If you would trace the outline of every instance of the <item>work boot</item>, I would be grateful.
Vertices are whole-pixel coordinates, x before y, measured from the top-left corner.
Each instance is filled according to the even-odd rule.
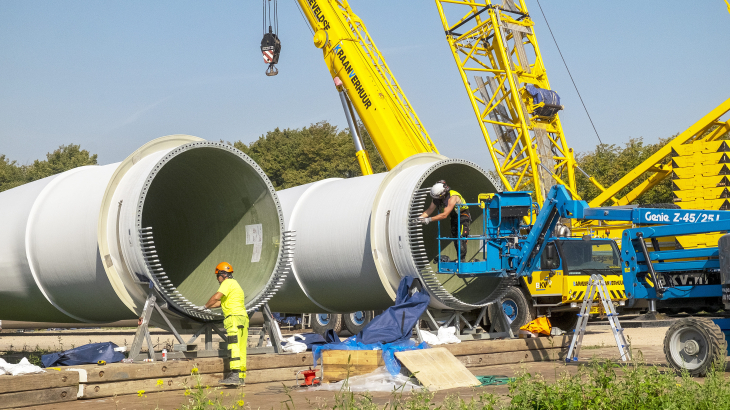
[[[223,385],[230,386],[239,386],[244,384],[244,379],[240,378],[239,371],[232,371],[227,377],[219,381],[218,383]]]

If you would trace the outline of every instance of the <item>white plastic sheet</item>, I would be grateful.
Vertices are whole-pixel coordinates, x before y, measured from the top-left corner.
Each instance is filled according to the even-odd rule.
[[[431,346],[454,343],[461,343],[461,341],[455,334],[457,329],[453,326],[449,327],[439,327],[437,336],[429,331],[419,329],[419,333],[422,340]]]
[[[296,334],[291,337],[283,339],[284,344],[283,349],[284,352],[293,353],[299,353],[307,351],[307,345],[304,343],[297,340],[297,337],[300,341],[305,339],[300,334]]]
[[[23,358],[18,364],[9,364],[4,360],[0,358],[0,375],[4,374],[8,374],[14,376],[25,374],[41,373],[45,371],[41,367],[34,365],[29,362],[27,358]]]
[[[395,390],[402,391],[412,391],[421,390],[422,386],[412,383],[410,378],[402,374],[392,376],[385,367],[380,367],[374,371],[366,375],[353,376],[346,380],[335,383],[324,383],[318,386],[300,390],[301,391],[309,391],[313,390],[322,391],[338,391],[342,390],[356,392],[380,391],[385,392],[391,392]]]

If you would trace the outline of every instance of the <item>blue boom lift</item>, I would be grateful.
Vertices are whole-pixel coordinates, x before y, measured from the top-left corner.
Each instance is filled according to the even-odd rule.
[[[481,241],[481,260],[466,262],[438,258],[438,272],[462,276],[527,277],[535,270],[561,271],[564,276],[578,271],[582,274],[614,274],[622,271],[625,294],[630,299],[647,299],[653,307],[657,301],[686,298],[721,298],[726,307],[730,309],[730,235],[721,236],[718,247],[707,248],[663,250],[659,249],[659,239],[678,236],[730,231],[730,211],[718,211],[616,207],[590,208],[584,200],[573,200],[564,186],[556,185],[551,190],[534,220],[527,225],[524,220],[534,215],[532,201],[528,192],[507,192],[481,196],[477,205],[483,212],[483,234],[457,238],[438,236],[440,253],[443,241],[464,240]],[[685,368],[694,376],[704,375],[715,361],[724,361],[727,354],[726,334],[730,334],[730,319],[690,318],[678,319],[668,330],[664,339],[664,353],[670,365],[677,369]],[[561,218],[606,221],[626,221],[641,226],[623,231],[621,249],[612,239],[590,237],[574,238],[557,236],[555,232]]]

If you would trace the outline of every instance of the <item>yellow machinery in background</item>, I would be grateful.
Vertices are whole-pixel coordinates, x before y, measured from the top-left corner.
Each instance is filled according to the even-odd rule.
[[[541,205],[547,191],[555,184],[563,184],[576,199],[580,199],[576,189],[575,170],[585,175],[602,193],[588,204],[593,207],[604,205],[628,205],[671,174],[674,180],[675,199],[681,207],[702,208],[730,196],[730,192],[715,185],[708,192],[709,184],[722,183],[715,172],[725,168],[712,161],[723,158],[724,153],[708,153],[716,148],[721,149],[724,145],[711,142],[727,134],[729,125],[719,119],[730,110],[730,100],[726,101],[678,136],[646,161],[607,189],[577,166],[572,148],[567,144],[557,112],[562,109],[558,99],[540,98],[551,90],[531,19],[524,1],[504,1],[435,0],[448,42],[497,172],[506,190],[533,190],[537,201]],[[531,284],[523,283],[523,289],[528,288],[537,312],[561,309],[578,301],[588,279],[558,275],[563,280],[551,280],[556,273],[536,271]],[[573,221],[572,233],[620,239],[623,229],[633,227],[625,224],[606,224],[593,221]],[[718,239],[705,234],[692,238],[682,238],[681,246],[703,246]],[[606,278],[610,288],[624,289],[621,275]],[[648,178],[621,198],[617,196],[630,185],[648,173]],[[679,162],[685,166],[683,171],[678,170]]]
[[[513,191],[534,191],[537,203],[542,204],[548,191],[557,183],[563,185],[577,198],[575,172],[577,167],[573,152],[568,145],[557,113],[562,107],[557,104],[550,108],[547,102],[537,102],[536,94],[543,90],[551,90],[532,22],[523,1],[517,3],[508,0],[504,2],[457,0],[435,0],[446,36],[471,103],[497,172],[506,190]],[[448,16],[459,16],[456,22],[450,22]],[[491,136],[488,127],[495,131]],[[591,180],[601,189],[600,183]],[[474,83],[469,82],[472,75]]]
[[[415,154],[430,152],[438,153],[437,149],[368,33],[362,21],[351,9],[346,0],[296,0],[314,32],[314,45],[323,50],[323,56],[340,95],[356,148],[358,161],[364,175],[372,174],[372,169],[361,139],[358,135],[353,110],[358,115],[374,143],[386,167],[390,170],[403,160]]]
[[[576,170],[581,171],[576,162],[573,150],[567,144],[558,113],[563,108],[556,93],[551,89],[531,19],[524,1],[506,1],[435,0],[448,42],[498,175],[506,191],[533,191],[537,203],[542,205],[551,187],[556,184],[563,185],[577,199],[581,199],[576,190]],[[519,306],[529,306],[526,312],[517,312],[512,323],[527,322],[537,315],[548,314],[566,330],[571,329],[577,319],[576,312],[590,275],[569,275],[565,272],[551,271],[534,271],[530,279],[516,285],[522,292],[510,292],[514,300],[503,303],[505,310],[519,310]],[[605,275],[609,291],[618,296],[615,301],[622,304],[626,299],[621,275]],[[601,184],[585,174],[602,191],[606,190]],[[456,16],[458,20],[450,21],[450,16]]]

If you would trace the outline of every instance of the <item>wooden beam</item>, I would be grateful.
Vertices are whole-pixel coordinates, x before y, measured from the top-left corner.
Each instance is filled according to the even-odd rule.
[[[73,401],[77,400],[77,396],[78,386],[67,386],[12,393],[8,393],[0,395],[0,409],[4,409],[22,407],[35,406],[47,404]],[[2,376],[5,377],[21,377],[19,376]]]
[[[30,391],[34,391],[60,387],[77,386],[79,382],[79,374],[63,372],[53,370],[49,370],[45,373],[11,376],[4,376],[0,377],[0,394],[13,392]]]

